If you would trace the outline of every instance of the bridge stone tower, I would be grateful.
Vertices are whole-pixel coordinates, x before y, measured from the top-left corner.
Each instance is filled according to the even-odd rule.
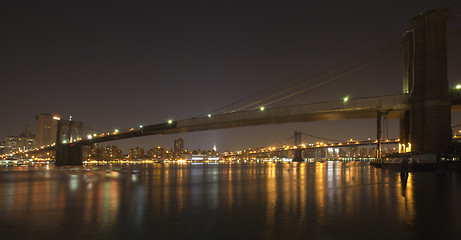
[[[421,14],[415,17],[411,21],[412,29],[406,33],[404,45],[404,63],[403,92],[410,94],[409,102],[410,110],[401,116],[400,138],[402,144],[408,145],[410,142],[412,152],[423,153],[434,153],[447,152],[450,147],[452,139],[451,124],[451,103],[448,92],[447,65],[446,32],[446,21],[448,13],[448,8],[436,9]]]
[[[295,131],[294,134],[294,145],[298,147],[302,144],[302,132],[298,131]],[[304,162],[304,160],[302,156],[302,149],[298,149],[300,148],[294,150],[294,157],[292,161],[297,162]]]
[[[82,122],[69,121],[60,119],[57,122],[56,143],[55,148],[56,148],[55,161],[55,166],[70,165],[82,165],[83,155],[83,144],[78,142],[76,143],[69,143],[63,144],[63,140],[70,142],[74,139],[76,139],[80,137],[82,126]],[[77,136],[72,136],[73,129],[77,131]]]

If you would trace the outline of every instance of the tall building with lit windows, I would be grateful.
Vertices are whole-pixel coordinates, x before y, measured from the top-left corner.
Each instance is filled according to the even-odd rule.
[[[129,149],[128,158],[132,160],[135,159],[140,159],[144,158],[144,148],[141,148],[137,147],[135,148],[131,148]]]
[[[81,138],[83,127],[83,122],[79,121],[64,120],[57,114],[49,114],[43,113],[36,116],[36,120],[35,137],[36,147],[51,145],[56,142],[57,132],[57,127],[58,121],[62,121],[61,134],[61,140],[71,141],[70,140],[74,141]]]
[[[184,140],[182,138],[178,138],[180,139],[174,140],[174,158],[177,159],[183,159],[184,157]]]
[[[57,123],[60,118],[60,116],[56,114],[47,114],[43,113],[36,116],[35,139],[35,143],[37,147],[43,146],[46,145],[51,145],[51,144],[56,142],[57,127]]]

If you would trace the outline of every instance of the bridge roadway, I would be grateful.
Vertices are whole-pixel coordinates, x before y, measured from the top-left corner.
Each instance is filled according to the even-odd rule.
[[[393,95],[367,98],[351,99],[347,102],[337,101],[320,103],[306,104],[266,108],[262,111],[259,109],[220,114],[186,119],[173,122],[145,126],[140,128],[106,134],[89,139],[82,140],[87,145],[94,143],[149,135],[172,134],[187,132],[200,131],[229,128],[271,124],[276,124],[296,122],[306,122],[330,120],[377,118],[377,111],[387,112],[387,118],[391,119],[398,118],[402,112],[408,110],[408,94]]]
[[[202,131],[238,127],[272,124],[276,124],[296,122],[306,122],[332,120],[376,118],[378,112],[387,113],[387,119],[394,119],[399,118],[401,113],[409,109],[408,100],[410,94],[397,94],[397,95],[352,99],[346,102],[338,101],[308,104],[302,104],[267,108],[262,111],[258,109],[247,111],[243,111],[213,115],[210,117],[206,116],[186,119],[167,123],[148,125],[141,128],[133,128],[121,131],[101,134],[91,138],[78,141],[78,144],[87,145],[91,145],[95,143],[152,135],[184,133],[185,132]],[[457,93],[451,95],[452,105],[452,111],[461,111],[461,94]],[[55,146],[50,146],[27,152],[37,152],[55,150]]]

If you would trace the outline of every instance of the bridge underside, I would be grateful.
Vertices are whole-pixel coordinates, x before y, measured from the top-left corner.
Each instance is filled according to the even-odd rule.
[[[339,101],[320,103],[267,108],[263,111],[259,110],[243,111],[239,112],[219,114],[209,117],[207,116],[180,120],[171,124],[160,124],[145,126],[141,129],[100,137],[94,138],[90,140],[85,140],[87,144],[142,136],[162,134],[173,134],[178,133],[219,129],[260,125],[273,124],[277,124],[297,122],[306,122],[332,120],[355,119],[376,118],[378,111],[383,113],[383,116],[392,119],[398,119],[408,108],[408,94],[400,94],[387,96],[356,99],[349,100],[348,102]]]
[[[387,118],[392,119],[399,118],[401,114],[408,109],[406,94],[388,96],[371,98],[354,99],[347,102],[338,101],[322,103],[299,105],[269,108],[263,111],[258,110],[230,113],[217,115],[210,117],[204,117],[182,120],[177,122],[176,128],[165,131],[165,133],[175,133],[197,131],[258,125],[287,123],[296,122],[305,122],[334,120],[355,119],[376,118],[378,112],[387,113]]]

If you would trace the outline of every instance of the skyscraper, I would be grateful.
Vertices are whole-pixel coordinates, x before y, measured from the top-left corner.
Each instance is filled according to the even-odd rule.
[[[46,145],[49,145],[56,142],[57,124],[57,122],[60,118],[60,116],[56,114],[47,114],[43,113],[36,116],[35,139],[36,146],[38,147]]]
[[[184,158],[184,140],[182,138],[178,138],[180,139],[174,140],[174,158],[176,159],[180,159]]]
[[[174,151],[178,153],[180,153],[184,151],[184,140],[182,138],[178,138],[180,139],[174,140]]]
[[[63,120],[59,115],[55,114],[47,114],[43,113],[36,116],[35,141],[37,147],[43,146],[50,145],[56,142],[57,130],[57,125],[58,121],[62,121],[61,130],[61,140],[71,141],[70,136],[74,140],[80,138],[82,134],[83,122],[77,121]]]

